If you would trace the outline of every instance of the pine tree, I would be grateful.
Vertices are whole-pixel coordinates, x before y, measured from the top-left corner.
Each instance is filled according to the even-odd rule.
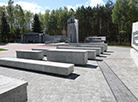
[[[41,24],[39,20],[39,18],[37,14],[35,14],[34,19],[33,26],[32,24],[33,28],[32,27],[34,33],[35,32],[41,33],[42,29]]]
[[[7,20],[5,14],[4,7],[2,11],[1,24],[1,36],[2,40],[1,38],[2,42],[7,42],[6,37],[7,39],[10,31],[9,23],[8,25]]]

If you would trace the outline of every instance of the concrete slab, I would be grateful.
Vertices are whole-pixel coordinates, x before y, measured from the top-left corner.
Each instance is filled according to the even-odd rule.
[[[96,55],[99,56],[101,52],[101,49],[99,48],[94,47],[90,48],[86,47],[81,47],[69,46],[57,46],[57,49],[73,49],[86,50],[95,50],[96,51]]]
[[[83,43],[81,44],[92,45],[103,45],[104,47],[104,48],[105,53],[108,49],[108,44],[106,43],[99,43],[95,42],[91,42],[89,43]]]
[[[102,57],[105,62],[106,62],[111,69],[117,76],[125,85],[134,95],[134,96],[138,98],[138,86],[137,88],[138,82],[138,69],[130,54],[130,50],[131,48],[115,47],[109,47],[108,52],[107,50],[107,54],[109,51],[110,55],[107,57]]]
[[[72,64],[61,63],[53,62],[40,61],[34,60],[25,59],[13,58],[0,58],[0,65],[6,66],[19,68],[24,69],[38,71],[43,72],[56,74],[61,75],[67,76],[71,74],[74,70],[74,65]]]
[[[100,67],[102,72],[103,72],[103,76],[104,75],[106,80],[110,87],[115,98],[117,102],[138,102],[138,100],[134,95],[125,85],[116,75],[111,69],[108,65],[108,64],[103,61],[98,61],[99,67]]]
[[[19,80],[12,78],[0,75],[0,102],[26,102],[27,100],[27,87],[28,83],[24,81]]]
[[[107,50],[107,45],[95,43],[94,44],[92,43],[93,44],[89,43],[71,43],[68,45],[72,46],[81,47],[100,47],[102,52],[102,53]],[[67,45],[66,44],[66,46],[67,46]]]
[[[95,59],[96,57],[96,51],[94,50],[87,50],[88,52],[88,59]],[[31,50],[36,50],[43,51],[43,53],[46,57],[47,55],[47,51],[50,49],[33,49]],[[73,49],[71,50],[75,50],[77,49]],[[65,49],[67,48],[62,48]],[[77,50],[79,50],[78,48]]]
[[[79,45],[79,47],[85,47],[94,48],[92,47],[96,48],[100,48],[101,49],[101,53],[102,53],[106,50],[105,49],[103,45]]]
[[[43,48],[39,49],[38,48],[36,49],[34,48],[31,50],[42,51],[44,56],[47,56],[47,50],[50,50],[45,48],[41,49]]]
[[[130,54],[132,57],[137,67],[138,67],[138,51],[137,51],[134,49],[130,49]]]
[[[60,62],[71,63],[78,65],[86,65],[88,61],[87,62],[88,58],[88,51],[86,50],[79,50],[65,49],[49,49],[47,52],[47,60],[50,61]]]
[[[40,60],[44,59],[43,58],[43,52],[42,51],[38,51],[26,50],[17,50],[16,53],[17,58],[31,59]]]

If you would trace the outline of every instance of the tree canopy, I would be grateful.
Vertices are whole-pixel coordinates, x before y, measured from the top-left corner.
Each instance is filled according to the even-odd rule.
[[[85,40],[85,38],[89,36],[95,36],[93,35],[102,36],[106,36],[108,44],[125,44],[130,45],[131,40],[132,24],[134,22],[138,21],[138,16],[137,18],[138,12],[138,1],[136,0],[118,0],[114,3],[110,0],[108,0],[106,4],[104,5],[98,5],[94,7],[89,6],[87,7],[83,6],[79,7],[74,11],[73,9],[68,10],[67,7],[61,8],[54,10],[50,11],[49,9],[45,10],[45,12],[43,15],[42,13],[34,14],[29,11],[25,10],[19,5],[13,5],[14,1],[10,0],[9,0],[7,6],[0,7],[0,35],[1,37],[0,42],[16,42],[18,38],[19,40],[21,34],[25,34],[32,31],[35,32],[42,32],[46,34],[55,35],[61,35],[63,30],[67,32],[67,19],[68,19],[74,16],[79,20],[79,38],[80,42],[86,41]],[[7,29],[8,30],[3,30],[3,29]],[[4,39],[4,41],[1,40]]]
[[[33,23],[32,28],[33,32],[36,32],[41,33],[42,27],[41,29],[41,24],[39,20],[39,18],[37,14],[35,14]]]

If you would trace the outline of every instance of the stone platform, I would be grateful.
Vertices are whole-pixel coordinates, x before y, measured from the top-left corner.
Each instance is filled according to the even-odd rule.
[[[24,81],[19,80],[12,78],[11,78],[4,76],[0,75],[0,102],[27,102],[27,87],[28,83]]]
[[[137,99],[138,97],[138,69],[130,54],[130,48],[117,47],[113,47],[109,46],[108,51],[103,54],[99,57],[96,58],[96,60],[88,60],[87,66],[74,66],[74,72],[70,75],[67,77],[56,76],[49,74],[30,71],[20,70],[12,68],[4,67],[0,66],[0,74],[6,76],[21,80],[24,80],[28,82],[28,86],[27,90],[28,94],[28,102],[81,102],[118,102],[116,99],[128,99],[130,98],[128,96],[124,97],[120,97],[119,94],[122,94],[121,89],[127,88],[133,95],[134,98],[134,95]],[[5,48],[9,48],[9,50],[5,52],[0,52],[0,57],[15,57],[16,52],[11,52],[11,50],[16,49],[25,49],[34,48],[38,48],[42,45],[36,44],[12,44],[8,45],[0,46],[1,47]],[[98,63],[103,60],[105,62],[108,67],[108,69],[106,69],[107,67],[103,67],[104,69],[100,68]],[[119,90],[120,88],[119,93],[115,86],[119,85],[120,81],[125,85],[120,87],[117,87]],[[119,78],[119,81],[113,78],[115,75],[118,80]],[[113,73],[112,74],[107,72],[111,71]],[[133,102],[133,99],[128,102]],[[112,90],[114,88],[115,92]]]

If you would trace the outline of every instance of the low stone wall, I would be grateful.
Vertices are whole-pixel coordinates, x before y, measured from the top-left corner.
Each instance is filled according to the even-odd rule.
[[[34,48],[31,50],[42,51],[44,56],[47,56],[47,50],[50,50],[45,48],[41,49],[34,49]]]
[[[138,67],[138,51],[132,48],[130,50],[130,54],[132,57],[137,67]]]
[[[104,50],[104,46],[100,45],[79,45],[79,47],[87,47],[91,48],[96,47],[97,48],[101,48],[101,53],[103,53],[105,49]]]
[[[88,59],[95,59],[96,57],[96,51],[94,50],[87,50],[88,52]],[[34,50],[42,51],[45,57],[46,55],[47,57],[47,51],[50,49],[31,49]],[[63,49],[67,49],[65,48],[67,47],[63,48]],[[77,49],[73,49],[71,50],[75,50]],[[77,50],[79,50],[78,48]]]
[[[20,50],[16,51],[16,53],[17,58],[31,59],[40,60],[44,59],[43,58],[43,52],[42,51],[38,51],[26,50]]]
[[[0,102],[27,102],[27,87],[28,83],[24,81],[19,80],[12,78],[11,78],[4,76],[0,75]]]
[[[12,67],[16,67],[17,68],[31,70],[43,72],[55,74],[67,76],[71,74],[74,70],[74,65],[72,64],[61,63],[55,62],[43,61],[33,60],[27,59],[11,58],[0,58],[0,65]]]
[[[92,50],[96,51],[96,55],[99,56],[101,52],[101,49],[100,48],[92,47],[93,48],[87,47],[81,47],[69,46],[58,46],[57,49],[73,49],[86,50]]]
[[[49,49],[47,52],[47,60],[50,61],[63,62],[68,63],[72,63],[78,65],[86,65],[87,64],[88,56],[88,51],[86,50],[78,50],[64,49]]]
[[[90,43],[86,43],[87,45],[103,45],[104,47],[104,51],[107,51],[108,49],[108,44],[106,43],[96,43],[92,42]],[[85,44],[85,43],[84,43],[84,44]]]

